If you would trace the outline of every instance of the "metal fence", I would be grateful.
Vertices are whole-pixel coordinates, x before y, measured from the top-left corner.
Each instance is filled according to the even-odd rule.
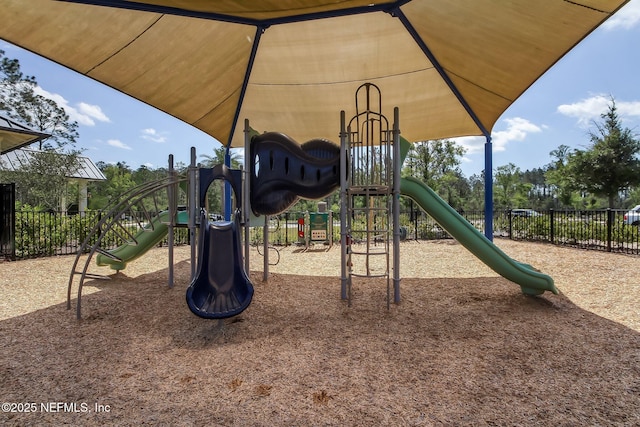
[[[14,224],[15,228],[11,242],[4,242],[2,246],[2,256],[6,259],[21,259],[52,256],[76,254],[83,242],[103,215],[102,211],[89,211],[82,215],[69,215],[59,212],[52,211],[46,212],[22,211],[16,211]],[[117,228],[104,235],[101,244],[104,249],[113,249],[122,243],[122,229]],[[119,224],[134,236],[146,225],[144,218],[123,217]],[[175,244],[189,244],[189,234],[187,228],[175,228]],[[98,240],[99,235],[95,235],[89,243],[89,247]],[[158,245],[167,245],[166,237]]]
[[[585,249],[640,255],[640,226],[636,225],[626,224],[624,220],[625,210],[605,209],[607,210],[585,210],[581,211],[567,210],[551,210],[530,215],[514,215],[508,212],[494,218],[494,235],[507,237],[516,240],[536,241]]]
[[[525,211],[507,211],[495,212],[493,220],[494,225],[493,236],[497,238],[509,238],[515,240],[532,241],[592,250],[640,255],[640,226],[623,223],[626,210],[601,210],[574,211],[564,210],[552,210],[541,212]],[[417,240],[432,240],[453,238],[437,222],[421,209],[401,211],[400,218],[402,230],[401,235],[404,239]],[[280,245],[302,244],[303,239],[299,237],[298,221],[302,218],[308,218],[304,212],[288,212],[270,218],[268,222],[269,232],[269,244]],[[484,211],[458,212],[477,229],[484,234]],[[251,236],[252,244],[262,244],[263,234],[263,225],[253,226]],[[333,213],[333,242],[339,242],[340,236],[339,214]]]
[[[593,250],[640,255],[640,226],[624,224],[624,210],[605,210],[571,211],[550,210],[529,215],[514,211],[495,212],[493,236],[500,238],[509,238],[514,240],[533,241]],[[7,259],[21,259],[50,256],[76,254],[83,241],[103,213],[99,211],[88,212],[84,215],[67,215],[57,212],[16,211],[15,215],[13,244],[3,244],[3,257]],[[415,209],[401,212],[402,238],[409,240],[424,240],[447,239],[453,238],[422,210]],[[306,212],[287,212],[269,218],[267,225],[269,229],[269,243],[273,245],[283,245],[302,244],[300,221],[309,221]],[[484,211],[479,211],[459,212],[468,221],[484,234]],[[264,224],[261,219],[252,224],[251,244],[262,244]],[[127,217],[122,219],[121,224],[135,234],[145,224],[144,219]],[[122,242],[122,238],[114,233],[103,237],[102,244],[105,249],[113,248]],[[189,234],[187,228],[175,228],[175,244],[189,244]],[[339,242],[340,236],[339,214],[334,213],[330,232],[334,242]],[[159,245],[167,245],[166,237]]]

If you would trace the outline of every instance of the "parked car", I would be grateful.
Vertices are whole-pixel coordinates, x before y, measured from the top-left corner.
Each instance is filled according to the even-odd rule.
[[[532,209],[512,209],[511,212],[511,216],[514,217],[533,217],[541,215],[536,211]]]
[[[625,224],[634,225],[640,225],[640,205],[637,205],[626,213],[624,216],[624,222]]]

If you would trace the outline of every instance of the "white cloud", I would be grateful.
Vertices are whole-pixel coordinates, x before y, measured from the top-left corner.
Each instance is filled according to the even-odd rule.
[[[78,122],[80,125],[89,126],[95,126],[95,121],[106,122],[110,122],[110,119],[104,114],[99,106],[89,104],[82,102],[78,103],[76,107],[70,105],[67,99],[66,99],[60,94],[49,92],[38,86],[33,90],[36,94],[52,100],[60,107],[64,109],[69,116],[70,120]]]
[[[588,127],[592,121],[600,119],[601,114],[606,112],[611,102],[611,97],[603,95],[595,95],[571,104],[563,104],[557,107],[558,112],[566,116],[576,118],[579,126]],[[619,117],[623,120],[627,117],[631,117],[635,116],[640,117],[640,101],[625,102],[616,100],[615,102]]]
[[[542,132],[544,127],[539,126],[532,123],[526,119],[518,117],[514,118],[503,119],[507,124],[506,130],[492,132],[493,151],[496,152],[505,151],[508,144],[513,141],[521,141],[525,140],[528,134]]]
[[[463,147],[466,151],[466,155],[478,153],[483,151],[486,138],[477,136],[471,137],[461,137],[452,139],[458,144]],[[467,159],[463,157],[463,161],[471,161]]]
[[[611,98],[603,95],[596,95],[571,104],[563,104],[557,107],[557,112],[566,116],[576,118],[580,126],[588,126],[591,121],[599,117],[606,110]]]
[[[159,132],[152,128],[146,128],[141,131],[141,138],[150,141],[157,143],[163,143],[167,142],[167,132]]]
[[[113,139],[111,139],[106,142],[106,143],[111,146],[117,148],[128,150],[132,150],[132,148],[126,144],[119,140]]]
[[[622,102],[616,101],[616,107],[620,115],[623,119],[627,116],[640,117],[640,101]]]
[[[109,123],[110,119],[104,113],[98,105],[94,105],[88,104],[84,102],[81,102],[77,104],[78,106],[78,112],[83,115],[93,118],[101,122]]]
[[[622,8],[603,24],[602,28],[609,30],[619,29],[623,29],[627,30],[639,24],[640,24],[640,0],[632,0]]]
[[[505,151],[508,144],[514,141],[524,141],[529,134],[542,132],[547,126],[539,126],[524,118],[517,117],[513,118],[508,118],[503,120],[507,126],[505,130],[492,132],[492,152],[498,152]],[[466,149],[466,156],[476,154],[484,151],[484,147],[486,140],[484,137],[470,137],[454,138],[456,143]],[[470,158],[463,157],[462,161],[470,162]]]

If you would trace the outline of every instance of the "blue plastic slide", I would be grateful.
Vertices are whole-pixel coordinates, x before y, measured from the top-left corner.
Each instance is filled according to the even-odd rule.
[[[186,301],[191,311],[198,316],[209,319],[222,319],[238,315],[250,305],[255,290],[244,268],[240,232],[241,177],[241,171],[230,169],[224,165],[218,165],[211,169],[201,168],[199,172],[200,180],[200,206],[205,206],[207,189],[215,179],[223,179],[230,183],[235,195],[238,208],[232,221],[209,221],[206,209],[201,210],[198,240],[198,253],[196,274],[186,292]]]
[[[222,221],[210,222],[202,215],[201,220],[198,254],[198,266],[196,275],[186,292],[187,303],[192,312],[200,317],[212,319],[220,319],[234,316],[242,312],[250,305],[254,291],[253,286],[243,267],[242,262],[241,244],[238,221]]]

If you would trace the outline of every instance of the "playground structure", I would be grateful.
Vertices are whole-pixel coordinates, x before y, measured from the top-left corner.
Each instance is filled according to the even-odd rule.
[[[446,230],[477,257],[499,274],[519,284],[523,293],[536,296],[547,290],[557,293],[552,279],[526,264],[512,260],[423,183],[411,178],[400,178],[400,169],[411,144],[402,138],[399,131],[399,110],[394,108],[394,121],[392,126],[382,112],[381,94],[377,86],[367,83],[360,86],[356,94],[356,113],[347,124],[345,112],[341,113],[341,142],[338,175],[335,150],[325,140],[313,140],[300,145],[285,135],[272,132],[254,136],[247,141],[251,155],[249,166],[250,180],[251,208],[255,214],[270,215],[284,211],[300,197],[317,198],[330,194],[337,186],[336,180],[339,176],[341,203],[341,298],[351,304],[353,279],[357,277],[387,279],[387,304],[400,302],[400,251],[399,196],[403,195],[411,198]],[[265,256],[263,278],[267,281],[269,265]],[[251,134],[251,128],[246,120],[245,134]],[[264,243],[269,240],[265,234]]]
[[[400,253],[399,196],[403,195],[411,198],[472,253],[499,274],[519,284],[523,293],[531,295],[541,294],[546,290],[557,293],[552,279],[526,264],[512,260],[424,184],[412,178],[400,178],[400,168],[409,150],[410,143],[402,138],[399,131],[399,110],[395,108],[393,126],[381,112],[382,106],[381,95],[376,85],[362,84],[356,93],[356,113],[347,124],[344,111],[341,115],[340,180],[341,208],[341,297],[351,305],[353,278],[385,278],[387,283],[387,305],[400,302]],[[251,206],[254,213],[268,215],[282,212],[296,201],[298,197],[317,198],[331,193],[336,185],[335,157],[331,157],[333,150],[323,141],[316,140],[300,145],[283,134],[272,132],[253,137],[250,142]],[[269,265],[265,257],[263,278],[267,281]],[[252,132],[246,121],[246,133]],[[316,149],[315,154],[309,147]]]
[[[492,157],[491,128],[510,105],[567,52],[626,3],[618,0],[605,1],[597,7],[577,2],[558,2],[552,7],[525,2],[489,7],[487,3],[407,0],[367,4],[359,2],[311,2],[301,9],[290,4],[250,2],[237,8],[236,2],[156,1],[141,2],[112,1],[86,5],[81,2],[43,2],[34,8],[28,2],[10,2],[3,7],[7,24],[0,28],[1,38],[73,69],[171,114],[221,140],[228,148],[242,145],[239,115],[253,116],[259,125],[291,130],[302,137],[325,135],[332,130],[334,106],[348,104],[349,89],[372,76],[384,87],[393,105],[404,107],[406,134],[417,140],[466,135],[485,136],[485,233],[492,233]],[[381,161],[393,160],[391,184],[358,183],[347,172],[347,147],[352,148],[343,118],[341,128],[340,180],[343,219],[341,232],[343,297],[350,295],[351,277],[373,275],[370,259],[384,256],[387,265],[381,274],[389,279],[389,239],[393,238],[393,261],[394,301],[399,301],[397,200],[403,187],[398,178],[401,161],[398,119],[391,135],[379,127],[378,146],[364,149],[363,153],[379,153]],[[496,271],[527,270],[521,285],[525,293],[544,291],[529,283],[531,268],[500,256],[487,259]],[[469,245],[496,252],[442,209],[436,208]],[[417,183],[404,186],[419,200],[440,202]],[[315,187],[304,184],[302,191],[314,198],[312,189],[331,189],[323,184],[325,170],[317,168],[318,177]],[[95,229],[99,232],[124,228],[113,215]],[[223,43],[226,49],[205,49],[193,40],[205,34],[214,45]],[[120,257],[88,242],[90,256],[96,252],[119,261]],[[363,255],[365,273],[352,269],[354,257]],[[363,214],[366,222],[359,230],[357,221],[348,222],[346,210],[353,216]],[[318,66],[333,61],[337,48],[341,54],[342,67]],[[357,233],[367,246],[360,255],[352,243]],[[295,197],[297,189],[270,192],[275,197]],[[195,210],[190,210],[188,223],[195,239]],[[174,212],[169,212],[168,233],[178,224]],[[265,98],[280,104],[277,111],[263,106]],[[75,264],[72,275],[86,276],[86,268],[77,272]],[[305,168],[295,178],[308,181]],[[380,242],[384,248],[381,256],[373,250]],[[249,184],[251,199],[261,197]],[[137,246],[141,236],[131,235],[130,241]],[[367,134],[366,144],[377,140],[374,134]],[[114,211],[129,209],[123,201]],[[136,67],[122,68],[135,58]],[[162,25],[148,25],[164,16]],[[208,106],[206,99],[215,99],[221,102]],[[381,146],[393,148],[393,154],[385,153]],[[424,126],[424,117],[431,119],[431,126]],[[113,26],[114,19],[129,25]],[[556,291],[551,280],[545,289]],[[265,206],[279,209],[267,199]],[[394,53],[394,60],[388,60],[389,51]],[[300,182],[289,181],[295,188]],[[176,102],[177,93],[184,95]]]
[[[519,285],[524,294],[537,295],[547,291],[558,293],[551,278],[528,265],[511,259],[423,183],[414,178],[400,178],[401,167],[411,144],[399,135],[399,108],[395,107],[392,125],[382,113],[382,99],[379,88],[367,82],[356,90],[356,113],[347,123],[345,111],[340,112],[340,148],[328,140],[316,139],[300,144],[284,134],[276,132],[257,133],[245,122],[245,150],[248,167],[243,172],[220,165],[213,168],[199,168],[195,161],[195,149],[191,149],[191,162],[186,176],[179,177],[173,168],[173,158],[169,157],[169,173],[165,179],[140,186],[121,196],[87,236],[74,262],[69,282],[67,308],[71,309],[71,292],[75,276],[79,276],[77,318],[81,318],[81,294],[85,278],[106,278],[88,273],[88,267],[94,254],[98,265],[108,265],[117,272],[152,247],[168,234],[169,260],[169,287],[173,286],[173,235],[175,227],[188,226],[191,246],[191,280],[186,297],[188,306],[194,314],[204,318],[221,319],[237,315],[248,307],[253,297],[253,286],[248,276],[251,214],[264,215],[264,260],[263,279],[267,281],[269,272],[268,245],[269,216],[285,211],[300,198],[321,199],[340,189],[341,297],[351,305],[353,278],[385,278],[387,285],[387,305],[400,302],[400,246],[399,199],[401,195],[410,197],[451,235],[494,271]],[[205,202],[208,188],[216,178],[229,183],[235,197],[235,211],[232,218],[225,221],[210,221]],[[144,200],[151,197],[157,208],[157,193],[166,190],[169,207],[156,217],[146,215],[137,232],[131,232],[122,221],[133,207],[146,214]],[[117,249],[105,250],[101,244],[104,236],[112,230],[124,242]],[[187,211],[178,211],[177,196],[180,187],[187,190]],[[88,252],[83,268],[78,268],[80,257]]]
[[[173,156],[169,156],[169,167],[167,177],[138,186],[120,195],[88,233],[76,256],[69,279],[67,297],[67,309],[71,309],[71,292],[74,284],[78,278],[76,317],[81,319],[82,291],[86,279],[109,279],[108,276],[89,273],[88,269],[94,257],[98,266],[107,266],[116,271],[124,270],[128,263],[140,257],[166,237],[168,249],[168,286],[173,287],[174,282],[173,257],[175,227],[188,227],[191,250],[191,282],[186,295],[188,307],[198,316],[211,319],[231,317],[241,312],[250,304],[253,293],[253,287],[242,264],[242,250],[240,233],[242,200],[241,185],[242,180],[241,171],[231,170],[222,164],[212,168],[199,168],[196,164],[195,149],[191,149],[191,161],[186,175],[180,177],[173,167]],[[231,221],[211,221],[206,206],[207,189],[216,178],[229,182],[236,196],[237,209]],[[107,235],[115,236],[121,243],[114,249],[105,249],[105,239]],[[186,209],[178,209],[178,195],[181,188],[186,194]],[[159,204],[160,194],[165,192],[168,200],[168,207],[162,211]],[[150,203],[154,209],[148,209]],[[156,216],[151,212],[160,212]]]

